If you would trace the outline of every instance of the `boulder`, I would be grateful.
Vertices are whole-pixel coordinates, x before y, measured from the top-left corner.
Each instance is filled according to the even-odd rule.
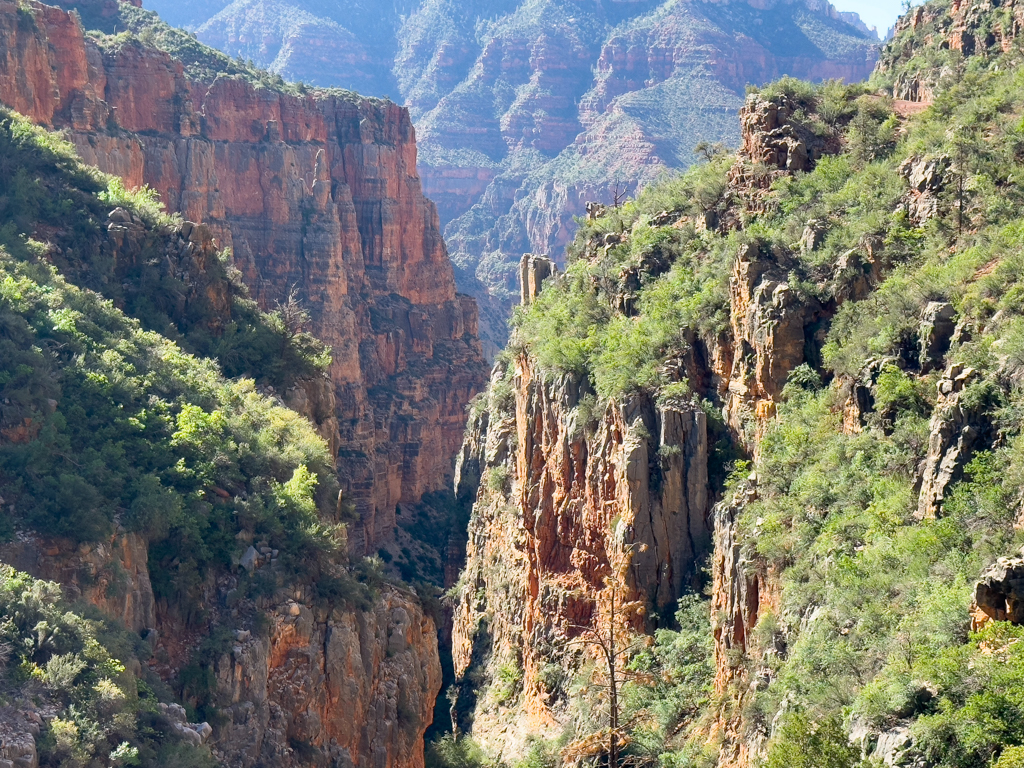
[[[949,367],[938,384],[939,399],[931,418],[928,451],[922,468],[919,506],[916,515],[918,519],[935,518],[941,510],[945,490],[962,476],[964,466],[969,461],[975,447],[990,430],[991,423],[984,413],[962,401],[961,395],[964,388],[976,375],[974,369],[955,364]]]
[[[242,568],[251,573],[255,570],[258,564],[259,554],[255,547],[250,546],[242,556],[239,562],[239,564]]]
[[[937,365],[941,364],[943,355],[948,351],[956,328],[954,307],[949,303],[934,301],[929,303],[922,314],[919,330],[919,359],[922,372],[927,372],[934,369]]]
[[[950,166],[950,159],[944,155],[934,157],[918,158],[914,157],[909,158],[902,163],[899,169],[901,174],[908,182],[913,190],[920,193],[940,191],[944,185],[945,175]]]
[[[816,219],[811,219],[807,223],[803,231],[800,243],[801,252],[808,252],[816,250],[824,241],[827,230],[824,222]]]
[[[1009,621],[1015,624],[1024,624],[1024,550],[1019,557],[1000,558],[984,572],[975,587],[975,593],[972,609],[972,628],[978,629],[990,620],[1001,621]]]

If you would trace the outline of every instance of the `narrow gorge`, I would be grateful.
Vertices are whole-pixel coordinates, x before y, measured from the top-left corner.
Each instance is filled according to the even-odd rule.
[[[934,0],[907,10],[880,49],[858,19],[823,3],[498,3],[397,2],[375,12],[360,4],[343,23],[282,3],[184,3],[168,13],[206,22],[196,34],[169,26],[148,8],[112,0],[0,1],[0,767],[646,768],[1016,768],[1024,763],[1024,516],[1024,231],[1019,180],[1024,174],[1024,9],[1014,2]],[[281,79],[323,70],[367,89],[386,80],[408,105]],[[459,282],[492,303],[486,322]]]
[[[196,535],[157,522],[155,535],[128,522],[137,514],[112,502],[112,521],[99,537],[71,526],[57,539],[44,526],[15,518],[16,534],[4,548],[4,563],[62,584],[68,598],[93,604],[147,639],[147,659],[134,673],[154,685],[170,682],[191,710],[214,720],[195,731],[224,765],[304,765],[315,759],[342,766],[422,767],[423,740],[441,683],[436,621],[412,588],[382,583],[373,568],[355,581],[344,573],[378,551],[404,549],[409,537],[395,516],[433,512],[419,500],[450,487],[453,457],[462,439],[466,404],[485,382],[475,301],[457,292],[434,206],[423,196],[416,170],[416,145],[408,111],[393,104],[344,93],[265,86],[258,71],[233,69],[230,61],[130,5],[83,3],[58,7],[10,1],[0,6],[0,101],[40,126],[61,132],[83,161],[124,182],[98,198],[111,202],[108,221],[33,221],[16,242],[45,242],[68,279],[98,291],[125,311],[201,356],[217,349],[222,367],[255,377],[259,396],[310,418],[318,434],[305,436],[268,412],[261,424],[278,435],[233,439],[283,442],[287,452],[268,474],[287,481],[295,450],[286,441],[321,440],[329,465],[312,478],[316,504],[330,528],[301,535],[335,538],[336,555],[311,579],[285,550],[280,526],[259,532],[261,516],[252,459],[241,458],[236,472],[193,492],[201,529],[213,527],[210,508],[232,508],[241,528],[219,561],[190,574],[174,551]],[[14,451],[47,434],[47,422],[77,405],[54,395],[41,412],[23,398],[4,410],[3,442]],[[126,190],[150,188],[175,218],[158,225]],[[306,364],[301,346],[310,334],[327,347],[329,365]],[[425,555],[439,562],[405,563],[408,570],[442,568],[449,542],[434,540]],[[14,511],[25,495],[6,465],[3,495]],[[55,188],[79,185],[83,172],[60,162]],[[22,194],[16,153],[7,203]],[[90,233],[96,254],[88,264],[78,223]],[[253,316],[263,335],[246,336],[243,325]],[[308,459],[291,479],[303,479]]]

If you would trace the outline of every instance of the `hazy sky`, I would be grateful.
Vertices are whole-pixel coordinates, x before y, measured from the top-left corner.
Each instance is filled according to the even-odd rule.
[[[870,26],[877,26],[880,36],[884,37],[886,30],[894,24],[902,10],[902,2],[898,0],[832,0],[833,5],[840,11],[853,11],[858,13],[864,22]]]

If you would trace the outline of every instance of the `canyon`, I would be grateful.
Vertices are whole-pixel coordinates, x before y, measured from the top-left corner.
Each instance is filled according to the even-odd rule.
[[[307,503],[338,549],[314,577],[285,572],[283,548],[243,527],[228,541],[229,560],[198,580],[187,601],[169,598],[154,545],[119,512],[94,540],[56,539],[25,527],[3,532],[0,559],[121,623],[152,651],[131,672],[177,686],[158,706],[180,735],[223,765],[398,768],[597,764],[620,749],[638,764],[732,768],[891,765],[1013,768],[1024,751],[1016,693],[1024,676],[1020,583],[1022,361],[1021,306],[1019,35],[1024,9],[966,1],[910,9],[875,63],[871,35],[828,5],[794,3],[464,4],[396,2],[375,14],[360,6],[346,27],[308,7],[240,0],[211,18],[193,2],[165,9],[207,41],[296,78],[320,74],[360,88],[395,88],[408,105],[282,81],[164,25],[142,7],[95,0],[56,6],[0,0],[0,101],[66,138],[84,161],[157,194],[175,217],[155,227],[122,206],[105,213],[98,249],[121,281],[153,238],[187,287],[172,318],[205,300],[216,333],[232,321],[234,278],[291,333],[308,330],[332,348],[329,367],[277,390],[259,381],[257,395],[317,431],[336,481]],[[59,719],[39,707],[3,705],[0,751],[28,767]],[[234,484],[202,486],[202,515],[254,508]],[[33,412],[0,431],[0,448],[31,445],[45,435]],[[21,244],[40,263],[71,261],[45,227]],[[298,497],[306,466],[266,483],[279,498]],[[697,138],[710,141],[689,174],[654,180],[689,164]],[[199,723],[198,680],[208,687],[209,722]],[[63,414],[71,403],[39,397],[37,410]],[[182,411],[172,441],[200,431]],[[500,330],[515,295],[520,302],[507,343]]]
[[[150,187],[169,211],[183,218],[179,236],[210,260],[227,248],[252,297],[267,311],[298,305],[308,317],[303,326],[331,347],[326,379],[267,394],[311,417],[330,447],[346,507],[354,509],[346,539],[347,556],[358,560],[396,542],[398,505],[414,509],[424,494],[448,487],[463,432],[466,404],[486,381],[475,301],[457,290],[434,205],[424,197],[417,171],[414,130],[407,110],[392,103],[334,92],[299,93],[262,88],[242,76],[193,78],[187,64],[133,36],[108,38],[87,34],[81,19],[109,26],[136,9],[111,3],[69,3],[62,7],[9,2],[0,7],[0,101],[40,125],[63,131],[84,161],[123,179],[127,188]],[[401,768],[423,766],[423,733],[430,724],[441,675],[435,623],[411,591],[387,587],[369,608],[325,608],[299,582],[257,602],[271,621],[267,632],[236,631],[234,646],[211,661],[217,698],[227,716],[209,745],[226,765],[300,764],[295,744],[307,745],[340,764]],[[203,640],[204,631],[184,619],[193,611],[153,598],[145,540],[131,533],[83,549],[26,535],[5,559],[41,578],[52,578],[155,641],[155,668],[173,681]],[[229,605],[237,575],[204,585],[208,628],[243,623],[256,604]],[[103,573],[127,579],[123,600],[111,602]],[[269,555],[255,554],[257,567],[269,567]]]
[[[408,106],[418,134],[419,168],[427,196],[436,201],[461,290],[476,297],[481,307],[481,334],[489,358],[505,345],[506,323],[517,294],[516,267],[524,251],[561,259],[589,200],[610,204],[627,199],[643,187],[696,161],[693,151],[701,141],[735,146],[740,138],[734,116],[748,84],[761,84],[785,75],[812,80],[840,78],[853,83],[869,75],[877,54],[877,36],[853,14],[843,14],[827,3],[637,2],[452,3],[438,0],[389,4],[373,15],[359,4],[250,0],[201,6],[154,0],[146,3],[169,21],[192,29],[201,41],[293,79],[391,97]]]

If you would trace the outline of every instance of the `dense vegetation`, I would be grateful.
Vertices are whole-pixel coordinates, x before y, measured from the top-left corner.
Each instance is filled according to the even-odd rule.
[[[0,213],[4,221],[0,259],[0,473],[5,501],[13,514],[4,519],[4,535],[24,524],[44,534],[95,542],[119,528],[144,533],[150,542],[154,586],[160,596],[183,598],[198,589],[210,567],[230,565],[243,539],[268,541],[295,569],[317,569],[323,555],[336,549],[337,483],[326,447],[306,420],[257,393],[252,378],[225,379],[222,375],[248,373],[265,382],[286,383],[298,375],[318,375],[327,355],[310,337],[289,330],[280,315],[261,314],[220,260],[210,264],[204,278],[231,293],[233,314],[212,334],[208,306],[201,301],[183,311],[160,311],[192,287],[163,270],[162,248],[176,230],[145,193],[129,194],[115,181],[81,165],[67,144],[7,112],[0,120],[0,155],[7,171],[0,183]],[[143,224],[141,252],[127,272],[114,265],[103,225],[115,204],[124,205]],[[166,331],[186,348],[149,329],[145,325]],[[188,347],[211,357],[189,355]]]
[[[784,78],[751,97],[794,107],[793,120],[827,148],[811,172],[782,173],[708,148],[703,164],[593,221],[581,221],[567,271],[514,319],[513,352],[527,352],[552,377],[568,372],[589,377],[601,404],[638,390],[679,396],[691,385],[674,381],[668,361],[704,360],[729,321],[729,276],[738,252],[749,249],[783,268],[796,301],[819,307],[827,321],[801,366],[791,373],[777,414],[762,432],[756,461],[736,463],[732,482],[719,489],[726,498],[755,471],[758,496],[740,515],[740,536],[748,569],[778,587],[778,606],[761,614],[747,657],[718,660],[741,670],[734,688],[711,697],[705,677],[680,671],[676,659],[638,687],[630,700],[645,714],[631,721],[633,759],[677,766],[708,765],[718,756],[705,720],[677,702],[710,697],[710,716],[739,717],[748,740],[766,739],[766,766],[855,766],[871,753],[874,741],[850,744],[850,734],[907,733],[901,759],[929,766],[1018,765],[1023,744],[1021,628],[995,621],[972,633],[968,610],[975,581],[985,566],[1024,544],[1017,526],[1024,485],[1021,372],[1024,367],[1024,223],[1020,218],[1024,164],[1024,52],[1020,43],[967,58],[938,44],[942,30],[934,24],[906,30],[889,46],[883,67],[867,85],[811,85]],[[936,519],[918,519],[919,471],[928,449],[931,418],[942,418],[937,385],[952,362],[974,369],[958,402],[981,440],[969,451]],[[911,73],[923,73],[934,88],[934,102],[919,116],[899,117],[885,89]],[[922,319],[930,302],[950,302],[958,329],[949,348],[933,356],[922,339]],[[844,426],[844,406],[853,380],[870,390],[861,427]],[[938,169],[928,185],[931,207],[922,212],[909,179],[922,161]],[[682,633],[661,635],[655,648],[676,647],[708,622],[681,616]],[[858,285],[865,273],[855,262],[869,248],[878,271]],[[711,411],[721,406],[715,391],[691,391]],[[750,423],[733,441],[751,446],[757,425]],[[942,4],[928,6],[942,18]]]
[[[109,766],[174,766],[178,768],[211,768],[215,764],[208,751],[192,745],[177,733],[172,720],[159,708],[157,691],[166,692],[166,687],[154,675],[144,680],[139,662],[152,652],[147,643],[109,621],[74,608],[64,601],[60,585],[31,578],[5,565],[0,566],[0,694],[5,705],[28,703],[47,707],[52,719],[37,742],[40,764],[48,768],[79,768]]]

